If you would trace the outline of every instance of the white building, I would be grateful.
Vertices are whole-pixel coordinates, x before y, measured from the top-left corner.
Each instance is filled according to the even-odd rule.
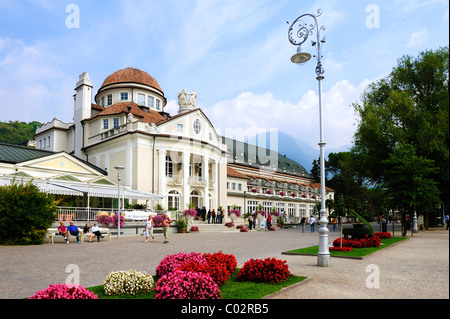
[[[253,211],[260,204],[265,208],[274,207],[289,213],[292,217],[309,216],[316,201],[320,202],[319,186],[300,164],[275,152],[263,160],[256,156],[270,151],[250,145],[218,136],[214,127],[202,110],[196,107],[196,93],[182,90],[178,97],[179,114],[171,115],[165,112],[166,100],[164,93],[156,80],[147,73],[135,68],[125,68],[109,75],[94,95],[91,81],[87,72],[81,74],[75,88],[74,103],[74,123],[63,123],[55,118],[37,129],[35,137],[36,148],[58,152],[64,151],[107,171],[111,181],[117,182],[116,166],[123,166],[122,183],[134,190],[163,195],[162,207],[184,210],[191,203],[195,206],[217,210],[220,205],[225,209],[235,205],[245,212]],[[327,198],[333,198],[333,191],[328,189]]]

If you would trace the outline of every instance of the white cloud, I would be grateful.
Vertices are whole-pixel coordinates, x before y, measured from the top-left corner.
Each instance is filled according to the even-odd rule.
[[[255,94],[251,92],[240,93],[235,99],[221,101],[206,109],[205,112],[221,135],[234,130],[263,129],[269,130],[274,129],[291,134],[315,148],[319,140],[319,123],[318,94],[313,91],[307,91],[296,104],[276,99],[271,91],[264,94]],[[348,80],[342,80],[337,83],[328,91],[323,93],[324,137],[327,147],[335,148],[352,143],[355,126],[354,112],[351,104],[357,101],[369,82],[365,80],[357,86],[352,85]]]
[[[408,46],[411,47],[419,46],[423,44],[428,40],[429,36],[429,34],[427,30],[425,28],[423,31],[415,32],[412,33],[409,39]]]

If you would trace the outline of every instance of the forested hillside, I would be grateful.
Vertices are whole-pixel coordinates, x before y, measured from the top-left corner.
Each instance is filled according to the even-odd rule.
[[[16,121],[10,121],[8,122],[0,122],[0,142],[18,145],[26,146],[28,140],[33,139],[33,135],[35,134],[36,128],[42,124],[39,122],[35,121],[28,123]]]

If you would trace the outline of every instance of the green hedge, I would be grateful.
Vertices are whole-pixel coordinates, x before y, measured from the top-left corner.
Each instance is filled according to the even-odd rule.
[[[374,233],[373,229],[364,227],[356,227],[358,228],[352,227],[354,228],[343,228],[342,232],[343,234],[346,238],[350,236],[353,239],[363,238],[367,236],[366,235],[369,237],[371,237]]]

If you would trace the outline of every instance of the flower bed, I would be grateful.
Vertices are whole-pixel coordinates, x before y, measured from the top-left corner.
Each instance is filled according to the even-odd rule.
[[[251,259],[245,263],[243,267],[239,271],[236,278],[237,281],[243,281],[264,282],[268,283],[271,282],[275,282],[276,283],[286,279],[290,276],[290,272],[286,261],[282,261],[278,259],[274,258],[267,258],[263,260],[259,259]]]
[[[372,235],[375,236],[376,236],[381,239],[388,239],[392,237],[391,233],[387,232],[376,232]]]
[[[226,225],[225,226],[229,227],[233,227],[233,223],[232,222],[228,222],[224,224]]]
[[[371,237],[364,238],[358,239],[352,239],[342,238],[342,246],[345,247],[359,248],[374,247],[379,247],[381,243],[381,239],[377,236],[373,236]],[[341,243],[340,238],[338,238],[333,241],[333,246],[336,247],[340,247]]]
[[[270,226],[269,231],[275,231],[275,228],[272,226]]]
[[[106,295],[135,295],[138,293],[147,293],[151,291],[153,287],[154,283],[153,277],[145,272],[140,272],[132,270],[122,271],[111,272],[106,278],[104,284],[104,290]]]
[[[154,299],[221,299],[221,294],[218,286],[209,274],[200,272],[186,271],[176,270],[176,271],[161,277],[156,284],[154,290],[156,294]]]
[[[244,227],[240,229],[240,232],[248,232],[248,229]]]
[[[192,226],[190,229],[190,231],[196,232],[200,231],[199,230],[198,226]]]
[[[351,247],[329,247],[329,251],[341,251],[348,252],[346,251],[351,251],[354,249]]]
[[[191,252],[193,253],[186,253],[182,252],[174,255],[167,255],[159,264],[156,269],[156,276],[159,277],[170,274],[177,269],[184,263],[186,263],[190,261],[194,261],[200,265],[206,266],[207,262],[205,258],[199,253]]]
[[[98,299],[98,296],[92,292],[81,286],[72,284],[54,284],[56,285],[51,285],[47,288],[39,291],[28,299]]]
[[[230,275],[234,273],[237,267],[237,262],[235,256],[232,254],[225,254],[221,251],[212,254],[208,253],[203,254],[203,256],[207,261],[209,263],[213,263],[217,262],[225,265],[227,270]]]

